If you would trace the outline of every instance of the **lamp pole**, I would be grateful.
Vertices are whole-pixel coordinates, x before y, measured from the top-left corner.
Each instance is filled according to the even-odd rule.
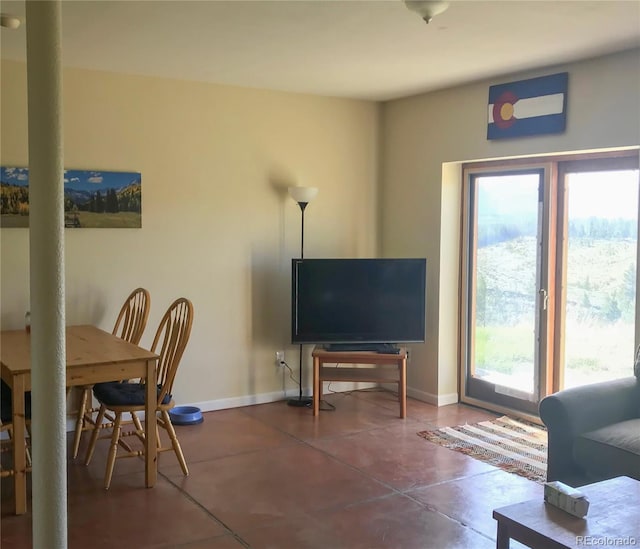
[[[298,204],[301,211],[301,237],[300,258],[304,260],[304,218],[305,210],[309,202],[317,194],[318,188],[291,187],[288,192]],[[306,407],[312,405],[312,398],[303,396],[303,345],[299,344],[299,396],[296,398],[292,398],[287,401],[288,405],[298,407]]]
[[[305,209],[308,203],[309,202],[298,202],[299,206],[301,210],[301,256],[300,254],[301,259],[304,259],[304,215]]]

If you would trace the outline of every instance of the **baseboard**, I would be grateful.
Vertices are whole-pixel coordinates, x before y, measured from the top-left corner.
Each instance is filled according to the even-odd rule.
[[[214,400],[204,401],[186,404],[200,408],[204,412],[255,405],[280,401],[299,396],[299,388],[290,389],[285,392],[281,391],[266,393]],[[331,382],[331,392],[344,392],[359,389],[374,387],[376,384],[368,383]],[[304,391],[304,395],[312,396],[312,390],[310,388]]]
[[[458,392],[454,393],[439,395],[438,400],[438,406],[443,406],[460,403]]]
[[[190,403],[183,404],[200,408],[204,412],[214,411],[233,408],[262,404],[284,400],[290,398],[296,397],[300,394],[298,389],[290,389],[285,392],[279,391],[254,395],[248,395],[236,397]],[[176,405],[184,405],[177,402]]]
[[[201,411],[207,412],[275,402],[299,396],[299,390],[294,388],[285,392],[281,391],[212,400],[189,403],[177,401],[175,405],[185,405],[198,407]],[[440,407],[458,402],[458,394],[454,393],[442,395],[435,395],[408,387],[407,396]],[[353,390],[357,388],[372,387],[376,384],[364,383],[357,384],[338,382],[332,382],[332,391],[339,392]],[[66,422],[67,433],[75,430],[75,419],[68,418]],[[304,393],[310,395],[310,389]],[[397,389],[396,385],[392,386]]]
[[[407,386],[407,395],[410,397],[433,405],[439,407],[458,403],[459,397],[457,393],[446,394],[442,395],[436,395],[422,391]]]
[[[66,421],[66,432],[71,432],[75,431],[76,420],[69,417]],[[0,433],[0,440],[7,440],[8,438],[8,434],[5,430],[5,432]]]

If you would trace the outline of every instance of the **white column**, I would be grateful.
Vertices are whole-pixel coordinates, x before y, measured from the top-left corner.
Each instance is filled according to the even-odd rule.
[[[64,248],[62,94],[61,55],[61,0],[49,0],[41,2],[26,2],[29,170],[30,276],[32,393],[32,411],[33,459],[32,482],[33,547],[67,548],[67,531],[65,353]]]

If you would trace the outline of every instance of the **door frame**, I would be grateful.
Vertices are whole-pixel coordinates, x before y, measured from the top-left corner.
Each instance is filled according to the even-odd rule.
[[[462,221],[461,243],[460,300],[460,398],[462,402],[486,407],[487,402],[501,412],[517,410],[526,417],[536,417],[538,401],[546,392],[549,382],[550,353],[541,351],[553,347],[553,334],[549,320],[556,309],[552,289],[555,284],[555,261],[548,252],[550,248],[549,242],[555,217],[552,201],[544,200],[554,189],[553,164],[542,159],[529,159],[525,162],[475,165],[463,166]],[[477,220],[477,211],[471,212],[472,207],[477,208],[477,201],[473,199],[473,178],[486,175],[508,176],[539,171],[542,195],[538,200],[540,209],[538,220],[538,240],[536,284],[536,309],[534,322],[537,339],[534,343],[534,401],[517,397],[517,390],[512,394],[496,391],[496,385],[490,382],[478,380],[473,383],[481,393],[476,396],[468,395],[469,386],[467,364],[474,355],[474,341],[470,319],[475,309],[475,270],[471,270],[470,257],[477,257],[477,239],[471,237],[476,234],[475,226],[472,231],[471,221]],[[542,310],[540,289],[546,289],[548,299],[547,308]]]
[[[559,363],[561,336],[561,307],[556,307],[556,295],[561,295],[563,261],[566,247],[563,242],[566,219],[566,200],[562,191],[558,188],[563,174],[577,163],[582,168],[588,168],[590,162],[599,169],[608,169],[601,166],[619,169],[621,164],[628,164],[631,169],[638,169],[640,162],[640,148],[634,147],[621,150],[596,153],[573,154],[470,163],[462,165],[462,194],[459,281],[459,324],[458,377],[459,401],[502,413],[507,413],[539,423],[537,404],[526,411],[511,407],[509,402],[493,403],[467,395],[467,361],[473,350],[469,332],[470,328],[469,317],[475,309],[475,297],[468,297],[473,287],[469,268],[470,246],[476,246],[477,242],[470,242],[471,201],[470,174],[521,172],[528,169],[543,169],[544,197],[554,196],[558,199],[543,200],[542,217],[543,243],[540,285],[548,291],[548,305],[543,314],[539,305],[539,294],[537,301],[539,340],[536,351],[539,363],[538,400],[557,391],[561,381],[559,371],[554,365]],[[640,323],[640,237],[638,242],[636,282],[636,347],[640,339],[639,335]],[[639,204],[639,231],[640,235],[640,208]]]

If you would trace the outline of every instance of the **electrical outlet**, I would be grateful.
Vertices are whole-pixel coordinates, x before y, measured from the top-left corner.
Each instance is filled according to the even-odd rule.
[[[276,354],[276,366],[283,366],[285,361],[284,358],[284,351],[276,351],[275,356]]]

